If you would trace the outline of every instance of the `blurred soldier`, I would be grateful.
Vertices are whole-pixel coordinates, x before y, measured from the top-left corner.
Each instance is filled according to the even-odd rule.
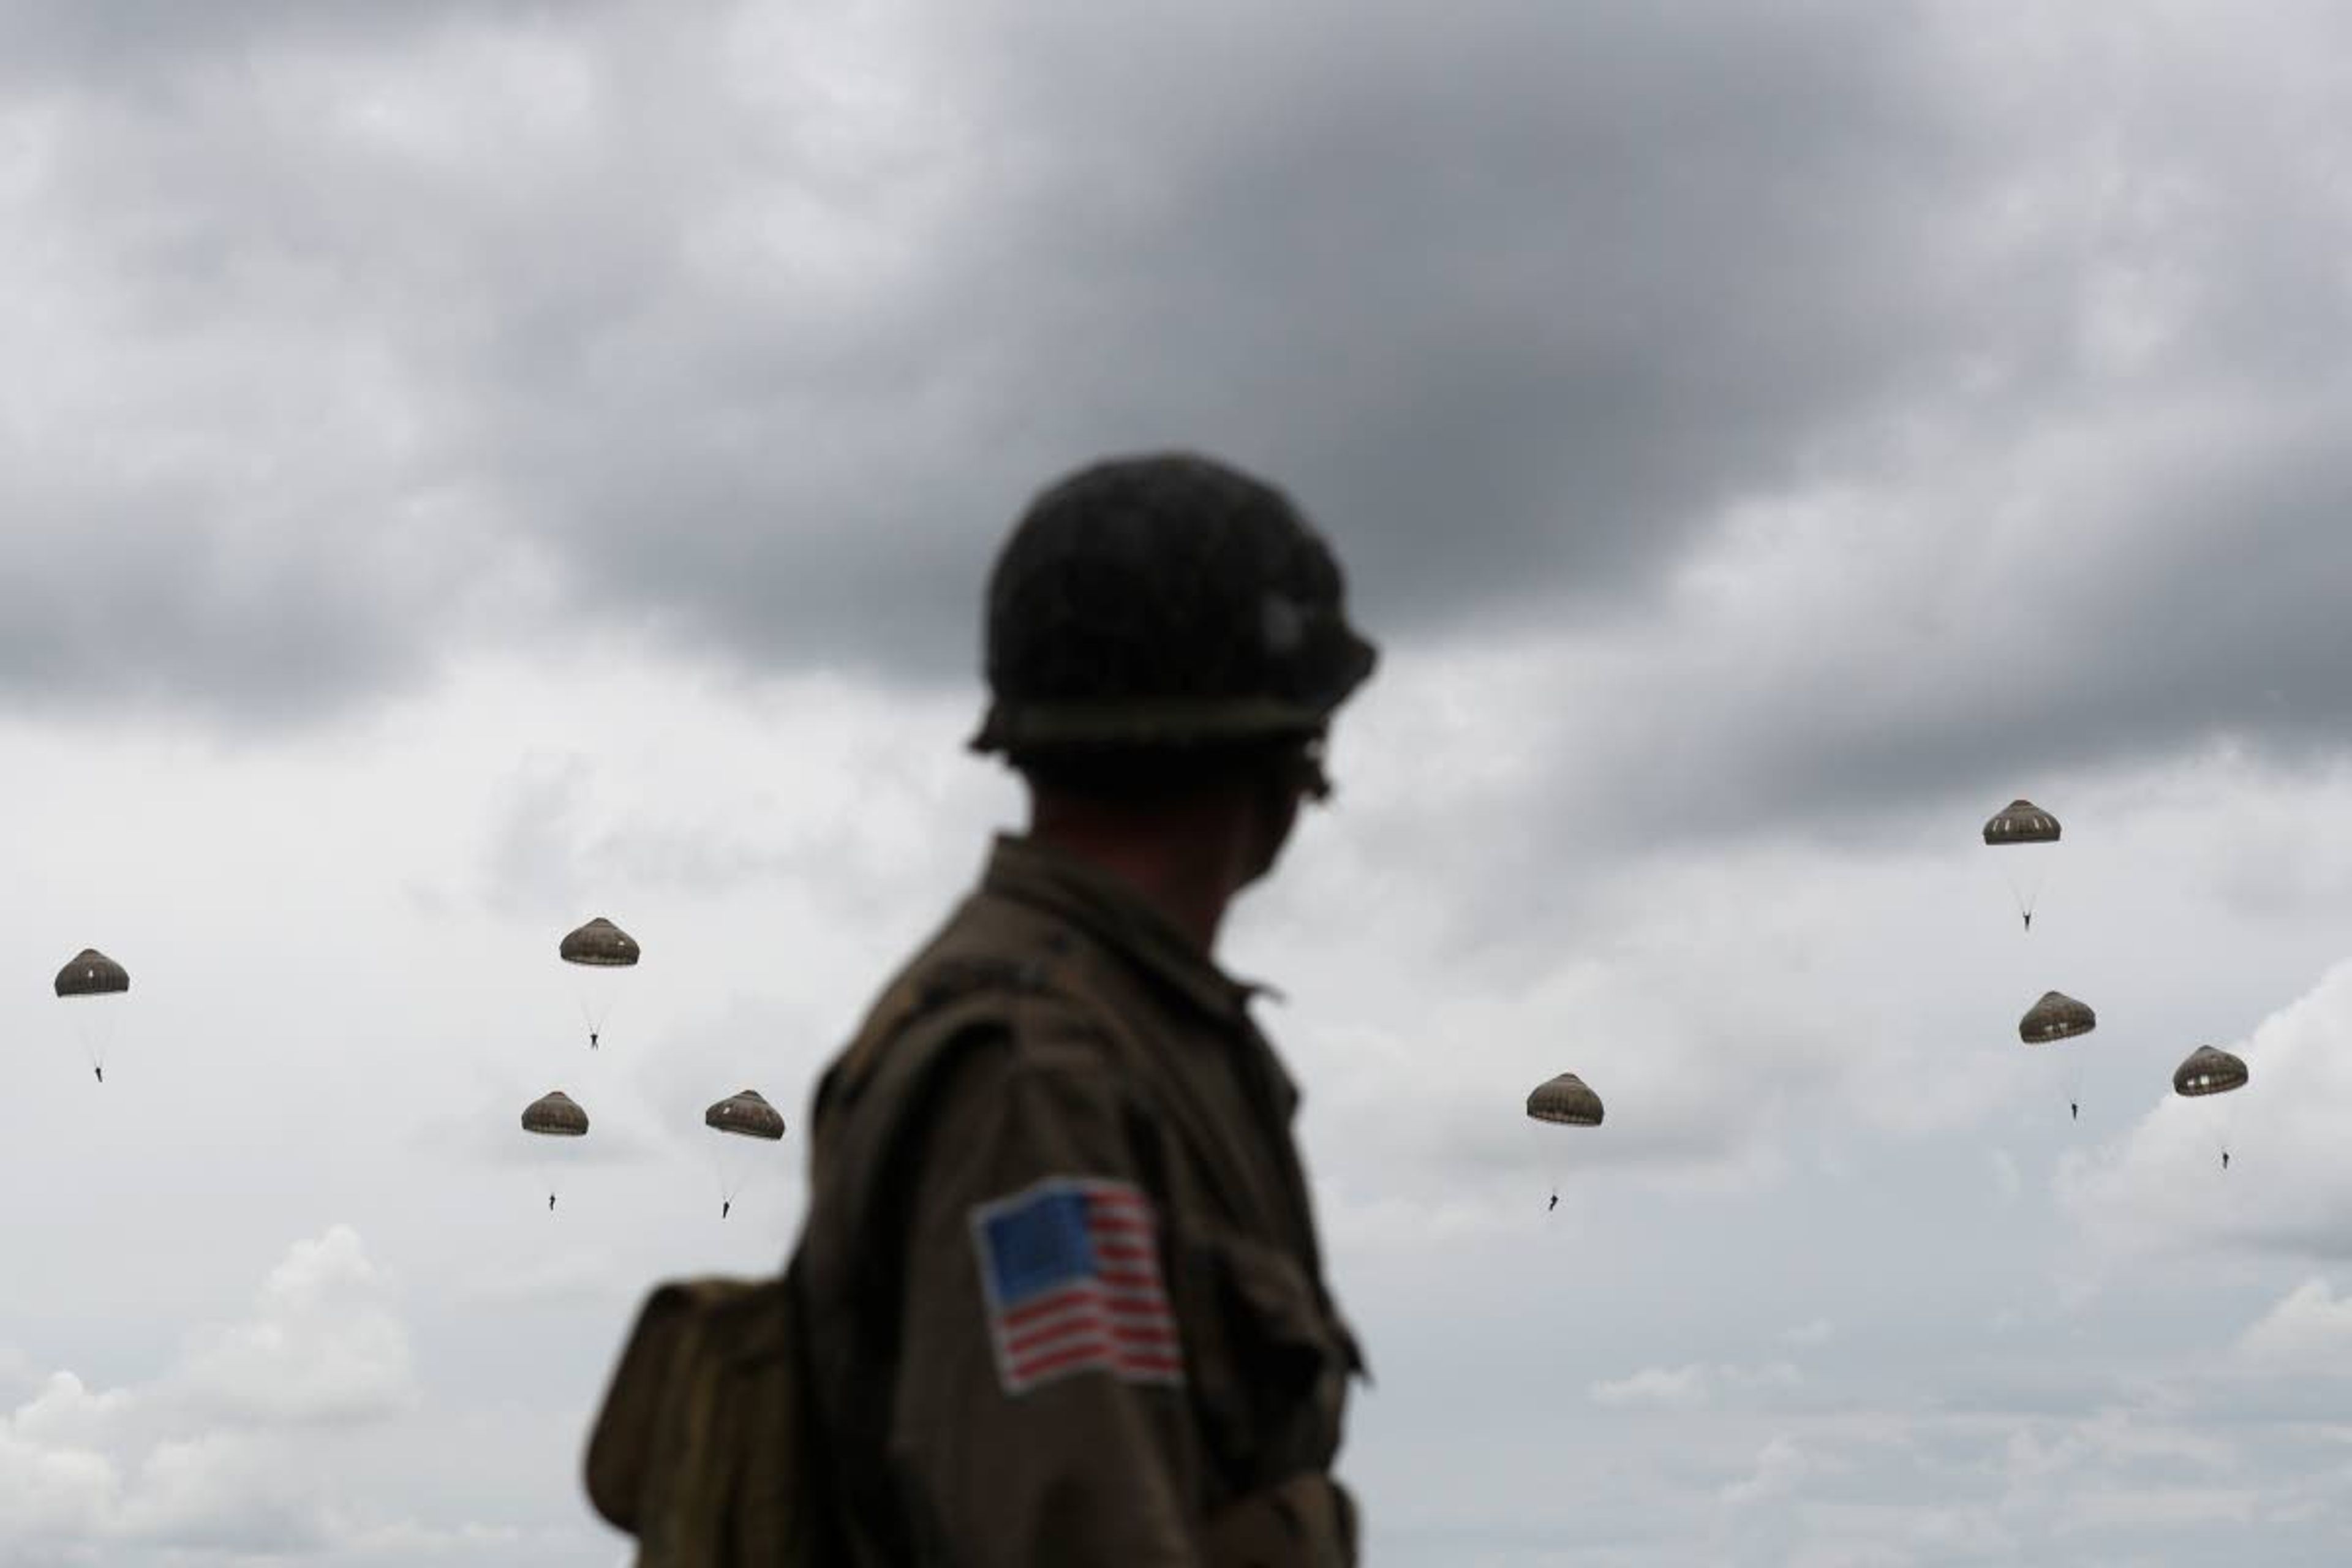
[[[1226,465],[1182,454],[1102,462],[1037,496],[1003,550],[989,584],[985,666],[993,700],[972,749],[1004,755],[1029,789],[1028,832],[997,838],[977,887],[887,988],[820,1084],[814,1110],[811,1205],[795,1263],[813,1412],[858,1564],[1344,1567],[1356,1562],[1353,1502],[1331,1477],[1348,1383],[1364,1363],[1329,1292],[1291,1125],[1299,1095],[1247,1010],[1255,988],[1227,976],[1211,956],[1230,900],[1274,867],[1303,800],[1328,796],[1321,751],[1331,714],[1373,668],[1376,650],[1347,623],[1338,563],[1284,494]]]

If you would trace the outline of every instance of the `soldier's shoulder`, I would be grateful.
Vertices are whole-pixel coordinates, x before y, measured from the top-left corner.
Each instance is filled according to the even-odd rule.
[[[1099,1005],[1090,985],[1088,955],[1080,935],[1049,915],[999,899],[974,897],[883,987],[839,1064],[844,1076],[855,1080],[874,1078],[887,1063],[902,1071],[919,1071],[928,1064],[916,1058],[937,1055],[961,1039],[985,1034],[1006,1041],[1016,1059],[1058,1057],[1066,1044],[1091,1038]]]

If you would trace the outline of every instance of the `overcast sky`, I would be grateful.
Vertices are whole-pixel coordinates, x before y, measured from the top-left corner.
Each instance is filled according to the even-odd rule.
[[[0,1095],[0,1560],[25,1568],[546,1568],[625,1559],[579,1486],[584,1431],[635,1304],[659,1278],[775,1268],[798,1226],[813,1078],[1022,810],[1010,777],[961,749],[978,719],[980,591],[992,552],[1034,489],[1103,452],[1199,447],[1284,483],[1328,532],[1383,664],[1336,734],[1339,794],[1227,929],[1220,957],[1287,994],[1264,1018],[1291,1063],[1336,1285],[1373,1363],[1342,1450],[1377,1564],[1412,1568],[2339,1564],[2352,1552],[2352,20],[2332,5],[982,5],[6,0],[0,31],[0,915],[7,1089]],[[601,913],[644,944],[593,1055],[557,938]],[[750,1086],[791,1122],[725,1218],[705,1104]],[[1526,1090],[1572,1069],[1607,1102],[1595,1131],[1528,1122]],[[516,1115],[562,1086],[594,1121],[548,1171]],[[2098,1009],[2092,1037],[2029,1049],[2017,1017],[2053,986]],[[88,944],[133,974],[120,1003],[61,1004],[50,977]],[[2242,1094],[2182,1101],[2168,1073],[2203,1042],[2251,1063]],[[1981,822],[2020,795],[2063,820],[2055,847],[1987,850]],[[118,1014],[100,1087],[76,1025]],[[2026,931],[2006,871],[2041,885]]]

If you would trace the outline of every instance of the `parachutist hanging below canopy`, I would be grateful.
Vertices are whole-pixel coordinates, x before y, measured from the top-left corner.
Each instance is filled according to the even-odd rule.
[[[720,1133],[766,1142],[781,1141],[787,1128],[782,1116],[757,1091],[749,1089],[708,1106],[705,1115],[706,1126]],[[728,1171],[721,1163],[722,1220],[731,1213],[732,1194],[740,1186],[744,1173]]]
[[[2054,816],[2021,796],[1988,820],[1983,826],[1983,840],[1989,847],[2055,843],[2061,838],[2061,826]],[[2024,929],[2030,932],[2032,915],[2032,897],[2023,892],[2017,893]]]
[[[521,1129],[530,1134],[566,1139],[584,1137],[588,1130],[589,1121],[584,1110],[562,1090],[553,1090],[533,1101],[523,1110],[520,1118]],[[555,1207],[555,1194],[551,1191],[549,1200],[550,1211]]]
[[[2210,1046],[2200,1045],[2177,1068],[2173,1079],[2174,1091],[2182,1097],[2198,1098],[2231,1093],[2244,1087],[2249,1080],[2249,1069],[2242,1058]],[[2228,1171],[2231,1156],[2225,1143],[2221,1152],[2221,1170]]]
[[[1536,1121],[1565,1126],[1599,1126],[1605,1115],[1599,1097],[1575,1073],[1563,1073],[1538,1086],[1527,1098],[1526,1114]],[[1547,1213],[1557,1209],[1558,1193],[1555,1188]]]
[[[597,916],[567,934],[559,943],[559,956],[567,963],[601,971],[635,966],[642,953],[637,942],[608,919]],[[602,1030],[603,1012],[591,1009],[584,994],[582,1003],[583,1012],[589,1015],[589,1041],[593,1049],[597,1047]]]
[[[121,996],[130,989],[130,978],[124,966],[93,948],[85,948],[61,968],[55,978],[54,988],[58,998],[73,1000],[78,1007],[91,1005],[89,999]],[[113,1034],[112,1003],[102,1003],[97,1015],[77,1016],[77,1025],[98,1082],[103,1084],[104,1054]]]
[[[2021,1040],[2029,1045],[2046,1045],[2088,1034],[2096,1027],[2096,1016],[2087,1005],[2054,990],[2047,992],[2021,1016],[2018,1028]],[[2079,1058],[2074,1096],[2070,1097],[2070,1121],[2079,1121],[2080,1074]]]

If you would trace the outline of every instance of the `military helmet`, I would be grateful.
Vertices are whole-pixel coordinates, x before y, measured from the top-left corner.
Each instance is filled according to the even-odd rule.
[[[985,665],[992,702],[971,749],[1016,756],[1079,750],[1193,745],[1319,734],[1334,710],[1372,672],[1378,651],[1346,621],[1342,572],[1328,548],[1285,493],[1207,457],[1178,453],[1103,460],[1063,479],[1035,497],[1001,552],[988,585]]]

